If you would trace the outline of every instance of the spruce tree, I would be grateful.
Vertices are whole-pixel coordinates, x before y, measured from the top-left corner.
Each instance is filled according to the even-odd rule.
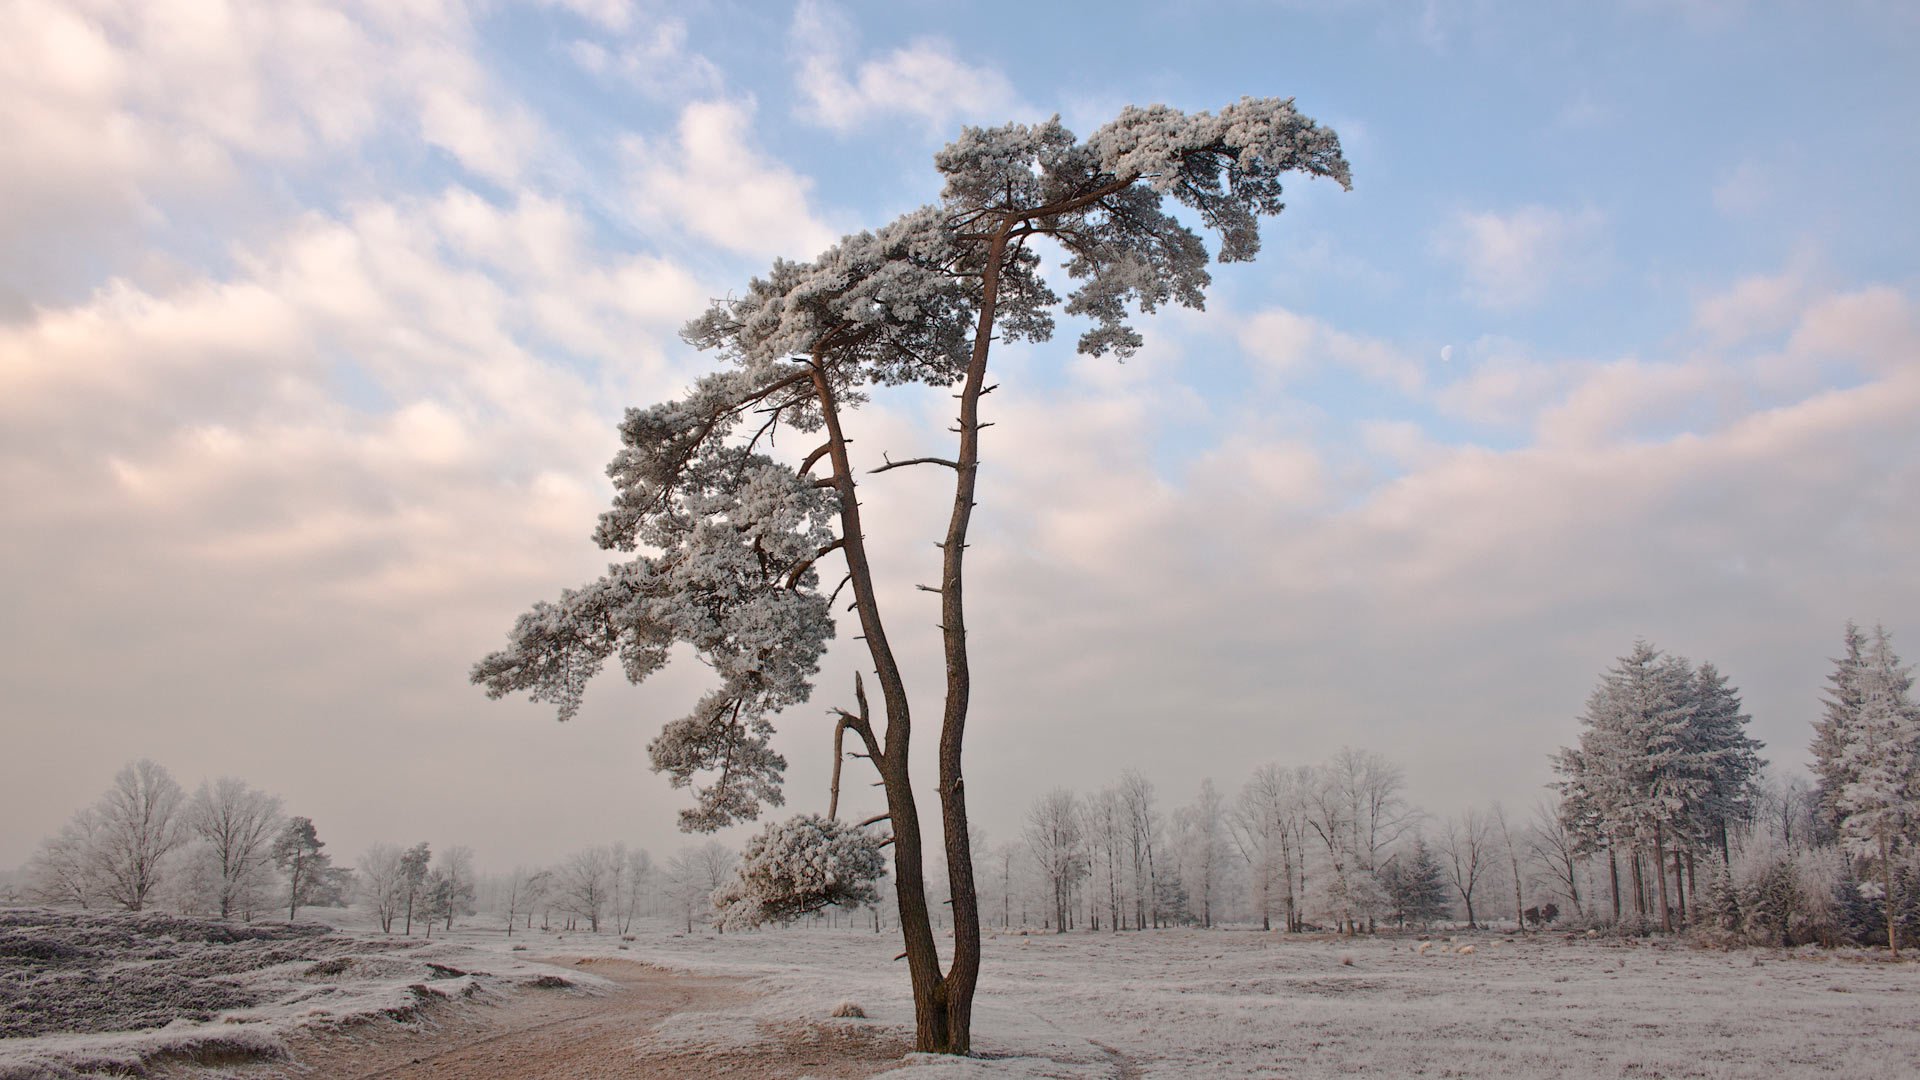
[[[1911,675],[1894,653],[1885,629],[1877,629],[1860,674],[1861,705],[1847,729],[1839,764],[1847,778],[1835,801],[1846,851],[1868,863],[1879,878],[1889,950],[1898,956],[1896,861],[1909,847],[1920,808],[1920,713],[1910,699]]]
[[[1848,778],[1841,760],[1849,730],[1863,702],[1860,680],[1867,643],[1866,634],[1850,619],[1843,630],[1844,651],[1842,656],[1833,660],[1834,670],[1828,674],[1822,715],[1813,724],[1815,735],[1811,749],[1816,785],[1814,796],[1816,843],[1832,843],[1838,838],[1840,817],[1836,801]]]

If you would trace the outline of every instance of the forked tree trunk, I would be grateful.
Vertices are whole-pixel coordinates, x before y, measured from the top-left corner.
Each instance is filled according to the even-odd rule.
[[[839,495],[841,531],[856,609],[880,687],[886,719],[885,746],[879,744],[868,721],[853,725],[881,777],[895,849],[895,881],[899,920],[915,1003],[916,1026],[915,1049],[922,1052],[966,1052],[952,1049],[943,982],[926,899],[921,831],[908,768],[911,732],[911,715],[903,679],[887,639],[875,596],[870,565],[866,554],[855,482],[832,386],[818,361],[812,363],[812,379],[827,432],[833,485]]]

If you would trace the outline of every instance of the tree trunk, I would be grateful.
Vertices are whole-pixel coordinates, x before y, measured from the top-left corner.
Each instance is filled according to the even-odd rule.
[[[883,782],[894,839],[896,896],[900,926],[913,992],[916,1020],[915,1050],[923,1052],[952,1052],[945,991],[926,898],[921,830],[908,767],[911,733],[911,714],[904,684],[879,612],[861,524],[859,502],[831,383],[817,361],[811,374],[827,432],[835,488],[839,494],[842,540],[857,612],[880,687],[887,722],[884,748],[879,745],[869,724],[855,725]]]
[[[1888,838],[1883,827],[1879,840],[1880,859],[1883,873],[1883,908],[1886,916],[1890,956],[1897,960],[1899,955],[1893,869]]]
[[[1617,852],[1615,847],[1610,841],[1608,845],[1609,866],[1611,886],[1611,901],[1613,921],[1617,926],[1622,917],[1622,905],[1619,869],[1617,863]]]
[[[1662,925],[1663,931],[1670,934],[1674,931],[1674,923],[1672,911],[1670,907],[1667,883],[1664,838],[1664,830],[1656,824],[1654,836],[1654,864],[1657,892],[1658,910]]]
[[[1687,903],[1688,890],[1684,878],[1684,864],[1682,851],[1676,849],[1673,854],[1672,865],[1675,886],[1676,916],[1678,924],[1683,928],[1688,924]]]

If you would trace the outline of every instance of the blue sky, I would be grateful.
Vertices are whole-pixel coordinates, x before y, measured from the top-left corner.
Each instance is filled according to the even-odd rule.
[[[1346,743],[1401,757],[1415,796],[1438,815],[1490,799],[1529,803],[1599,670],[1641,635],[1728,672],[1782,767],[1799,767],[1825,664],[1846,618],[1883,622],[1915,653],[1920,300],[1920,124],[1920,20],[1902,3],[1355,1],[1134,6],[890,4],[651,4],[634,1],[12,0],[0,6],[0,348],[0,686],[7,737],[33,749],[0,762],[0,868],[18,862],[129,757],[153,755],[190,783],[229,772],[282,793],[346,850],[425,834],[501,865],[612,838],[670,850],[676,795],[643,768],[645,739],[698,696],[702,673],[687,662],[638,691],[605,682],[565,730],[532,705],[485,703],[463,677],[526,604],[595,573],[605,560],[587,543],[620,408],[671,396],[709,363],[677,343],[677,325],[781,256],[800,257],[934,197],[931,155],[963,125],[1060,116],[1084,135],[1129,103],[1207,110],[1246,95],[1287,97],[1343,135],[1355,189],[1296,183],[1257,263],[1219,267],[1207,310],[1146,319],[1147,349],[1126,365],[1074,358],[1070,342],[1002,351],[974,580],[981,671],[971,770],[990,789],[989,838],[1012,837],[1024,802],[1053,782],[1089,789],[1147,767],[1173,804],[1262,760],[1309,762]],[[924,491],[876,482],[868,494],[894,601],[910,622],[940,508]],[[781,736],[799,809],[825,787],[819,717],[853,670],[844,641]],[[863,452],[924,450],[940,428],[938,395],[887,394],[863,415]],[[938,674],[932,639],[907,645],[915,670]]]

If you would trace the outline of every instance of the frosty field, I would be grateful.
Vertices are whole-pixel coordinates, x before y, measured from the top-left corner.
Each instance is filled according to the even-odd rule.
[[[1416,937],[1318,938],[1244,931],[1169,930],[1140,934],[990,935],[977,1024],[979,1058],[881,1060],[869,1070],[918,1077],[1026,1076],[1051,1077],[1653,1077],[1906,1076],[1920,1063],[1920,966],[1845,952],[1712,951],[1551,935],[1517,938],[1489,933],[1436,938],[1423,954]],[[402,1046],[459,1024],[480,1038],[545,969],[528,958],[557,957],[579,986],[605,987],[574,959],[615,958],[741,981],[617,1039],[601,1054],[646,1076],[675,1061],[700,1074],[795,1075],[768,1066],[786,1045],[864,1035],[883,1045],[912,1027],[893,934],[817,927],[722,935],[647,922],[631,936],[539,933],[502,937],[497,930],[465,927],[429,946],[354,932],[221,943],[177,942],[123,953],[118,974],[143,970],[177,982],[184,1019],[145,1034],[31,1032],[0,1041],[0,1076],[58,1075],[67,1068],[140,1069],[138,1048],[215,1038],[222,1072],[298,1075],[303,1065],[275,1061],[287,1035],[336,1059],[372,1036]],[[493,974],[446,977],[447,966],[478,963]],[[418,1007],[418,982],[454,991]],[[857,1003],[868,1019],[830,1017],[841,1002]],[[151,1009],[133,1022],[159,1026],[164,1019]],[[262,1064],[231,1065],[251,1052],[265,1055]]]
[[[1146,933],[989,936],[976,1027],[979,1062],[915,1061],[912,1076],[1021,1075],[1075,1077],[1537,1077],[1582,1076],[1660,1077],[1905,1076],[1920,1070],[1920,964],[1895,965],[1845,953],[1722,952],[1544,936],[1459,935],[1420,954],[1415,938],[1321,939],[1246,931],[1170,930]],[[910,1027],[912,1015],[891,934],[807,928],[750,935],[647,934],[621,954],[697,972],[753,975],[766,995],[739,1024],[821,1017],[842,998],[860,1003],[875,1024]]]

